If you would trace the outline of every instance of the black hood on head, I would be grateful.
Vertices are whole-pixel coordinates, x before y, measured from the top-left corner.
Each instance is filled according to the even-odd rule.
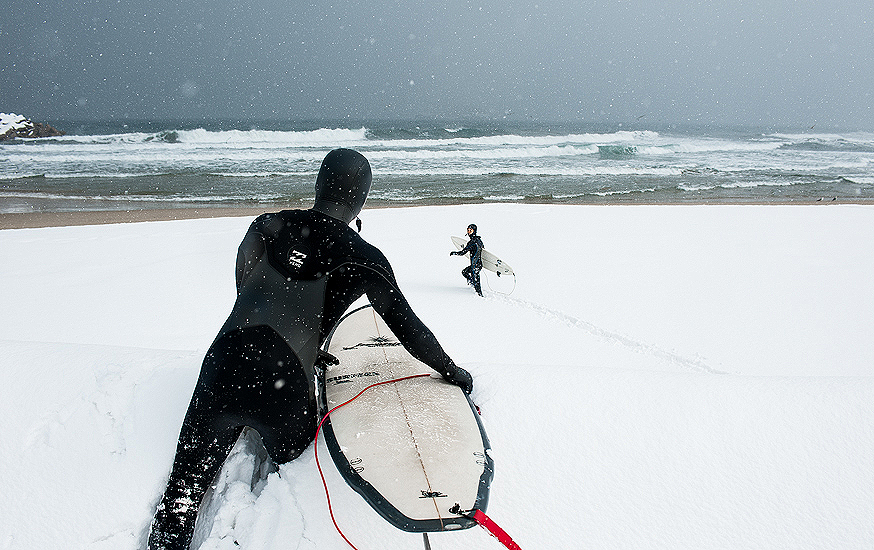
[[[332,151],[324,158],[315,186],[315,201],[313,209],[348,224],[357,217],[365,202],[371,185],[372,175],[369,163],[363,155],[353,150],[340,148]]]

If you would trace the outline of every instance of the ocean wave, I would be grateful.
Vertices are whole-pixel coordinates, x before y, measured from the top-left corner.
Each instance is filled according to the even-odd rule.
[[[255,144],[267,144],[278,147],[322,147],[346,144],[360,144],[367,141],[368,130],[362,127],[357,129],[339,128],[324,128],[306,131],[242,130],[233,130],[213,131],[204,129],[180,130],[174,129],[151,133],[137,132],[113,134],[83,135],[72,135],[53,138],[50,142],[68,146],[77,145],[148,144],[224,145]],[[47,139],[43,144],[50,143]]]
[[[8,192],[0,191],[0,199],[20,199],[37,200],[106,202],[157,203],[202,203],[206,204],[215,203],[268,202],[290,199],[287,195],[279,193],[270,193],[227,195],[183,195],[179,194],[165,195],[137,194],[90,194],[86,196],[73,194],[42,192]]]
[[[367,145],[374,148],[401,149],[464,147],[485,148],[524,147],[531,147],[570,146],[579,145],[592,147],[594,152],[599,144],[628,143],[647,143],[656,140],[660,134],[650,131],[620,131],[615,133],[593,134],[523,135],[519,134],[499,134],[473,137],[429,138],[371,140]]]
[[[519,146],[512,148],[480,148],[458,149],[427,149],[423,148],[370,150],[366,153],[372,163],[384,160],[423,161],[432,160],[463,159],[491,160],[508,159],[531,159],[541,157],[563,157],[594,154],[598,151],[597,146],[580,147],[568,145],[530,146],[523,147]]]
[[[721,140],[707,140],[689,139],[691,140],[667,144],[658,147],[663,151],[667,151],[672,153],[687,154],[733,153],[758,152],[767,152],[776,150],[780,148],[781,144],[773,142],[758,142],[754,141],[748,142]]]
[[[487,195],[483,197],[485,201],[500,202],[516,202],[524,200],[528,198],[527,196],[523,195]]]
[[[767,134],[763,137],[791,141],[805,141],[810,139],[825,141],[844,141],[874,144],[874,132],[856,131],[858,132],[834,133],[775,133]]]
[[[857,176],[843,177],[842,179],[846,182],[859,185],[874,185],[874,176],[864,176],[861,175]]]
[[[318,173],[315,169],[309,172],[280,172],[276,171],[254,172],[209,172],[205,175],[226,178],[251,178],[255,179],[270,178],[280,178],[291,177],[310,176],[314,179]]]
[[[492,166],[475,166],[471,167],[455,166],[438,166],[426,168],[419,167],[413,168],[393,169],[389,167],[379,170],[374,180],[387,176],[418,178],[423,178],[439,176],[454,176],[487,177],[495,176],[508,177],[517,176],[540,177],[586,177],[609,176],[677,176],[682,175],[682,169],[675,167],[666,166],[654,167],[625,165],[592,165],[546,166],[542,167],[518,165],[497,170]]]
[[[798,182],[770,180],[754,180],[752,181],[737,181],[725,183],[713,184],[680,184],[676,186],[678,190],[691,192],[710,191],[720,189],[753,189],[761,187],[789,187],[795,185],[802,185]]]
[[[145,141],[152,141],[166,143],[179,143],[179,131],[165,131],[146,138]]]
[[[623,130],[615,132],[556,131],[508,126],[499,128],[459,125],[353,127],[331,126],[305,130],[276,125],[277,130],[240,129],[204,123],[205,127],[143,125],[131,127],[138,132],[64,137],[0,147],[0,190],[22,192],[22,200],[66,200],[228,203],[309,195],[325,151],[338,146],[356,147],[370,160],[374,174],[373,199],[390,203],[400,201],[584,201],[638,193],[674,194],[686,192],[722,196],[794,195],[854,193],[874,196],[874,133],[826,134],[739,134],[733,131],[696,135]],[[42,199],[28,191],[55,193],[57,198]],[[112,131],[121,131],[121,125],[107,126]]]
[[[637,154],[637,147],[632,145],[598,145],[598,151],[601,159],[621,159],[633,156]]]
[[[0,182],[24,181],[31,180],[45,180],[47,177],[45,173],[15,173],[8,175],[0,176]]]
[[[367,129],[362,127],[358,129],[346,129],[342,128],[330,129],[325,128],[309,131],[236,130],[218,131],[210,131],[202,129],[178,131],[178,138],[180,143],[206,144],[253,143],[269,143],[283,146],[306,147],[319,147],[332,146],[336,144],[344,144],[361,143],[367,141]]]
[[[785,144],[780,146],[780,149],[791,150],[821,152],[828,152],[832,151],[839,152],[847,152],[874,153],[874,143],[857,143],[845,140],[825,141],[814,139],[804,141]]]
[[[869,153],[874,152],[874,133],[868,132],[852,132],[843,134],[827,133],[813,133],[797,134],[781,133],[771,134],[767,137],[781,141],[780,149],[821,152],[833,151],[840,152],[854,152]]]
[[[557,165],[549,164],[543,166],[529,165],[522,162],[497,166],[491,163],[471,163],[441,162],[428,165],[415,165],[392,163],[378,164],[374,175],[375,181],[388,177],[423,178],[447,176],[486,177],[494,176],[511,177],[517,176],[540,177],[647,176],[666,177],[684,175],[684,167],[668,166],[648,166],[625,164],[566,163]],[[262,170],[241,169],[230,166],[223,170],[218,170],[213,166],[182,168],[178,170],[149,171],[133,172],[100,171],[76,172],[48,172],[40,174],[10,173],[0,175],[0,182],[10,182],[36,178],[55,181],[60,180],[82,181],[91,180],[126,180],[137,179],[211,177],[241,180],[252,179],[280,179],[287,178],[313,180],[318,172],[311,167],[302,171],[281,170]]]
[[[583,154],[602,154],[624,156],[635,155],[664,155],[693,153],[736,152],[766,152],[778,149],[782,143],[772,142],[740,141],[662,136],[655,132],[618,132],[610,134],[577,134],[538,136],[526,136],[509,134],[472,138],[458,138],[426,140],[422,139],[404,140],[370,141],[367,146],[376,150],[417,152],[421,150],[429,151],[434,150],[450,152],[467,150],[500,151],[574,151]]]
[[[479,148],[571,146],[598,147],[624,146],[637,148],[637,153],[704,153],[716,151],[765,151],[781,148],[818,149],[831,147],[843,150],[874,151],[874,133],[861,132],[841,134],[792,134],[778,133],[766,134],[759,137],[731,139],[701,136],[665,135],[649,130],[624,130],[600,133],[534,133],[490,132],[485,130],[465,127],[455,127],[426,130],[411,128],[374,129],[363,126],[358,128],[324,127],[312,130],[273,130],[251,129],[211,130],[203,128],[188,129],[170,128],[155,132],[133,132],[86,135],[75,134],[26,142],[32,146],[40,147],[52,144],[65,145],[159,144],[170,145],[292,147],[330,147],[346,145],[373,148],[399,149],[468,147]]]
[[[652,193],[657,191],[657,189],[652,187],[647,188],[633,189],[624,189],[605,191],[594,191],[590,193],[595,196],[604,197],[617,196],[639,194]]]
[[[13,174],[0,177],[0,181],[18,181],[32,179],[56,180],[61,179],[81,180],[94,179],[105,179],[109,178],[116,179],[147,178],[164,177],[178,175],[171,172],[142,173],[100,172],[78,172],[74,173],[47,173],[35,175],[25,175]]]
[[[479,158],[524,157],[577,154],[601,154],[610,157],[634,154],[647,155],[747,151],[766,151],[782,146],[778,141],[736,141],[701,138],[663,136],[653,131],[620,131],[609,133],[581,133],[530,135],[502,133],[491,135],[469,135],[466,129],[458,129],[457,133],[445,132],[452,137],[434,138],[423,136],[385,139],[365,127],[355,129],[339,128],[304,131],[244,130],[166,130],[154,133],[132,133],[84,136],[66,136],[46,143],[33,154],[58,151],[76,154],[100,154],[100,150],[90,150],[95,146],[106,146],[105,154],[117,154],[120,146],[127,153],[134,151],[144,155],[161,154],[187,149],[205,154],[211,150],[218,155],[222,151],[240,149],[275,149],[285,154],[298,148],[303,155],[323,152],[306,153],[307,150],[339,146],[358,147],[370,155],[405,157],[469,156]]]

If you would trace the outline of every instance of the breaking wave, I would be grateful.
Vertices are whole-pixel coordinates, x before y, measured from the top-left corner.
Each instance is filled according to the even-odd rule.
[[[327,125],[302,128],[278,125],[264,128],[229,127],[219,124],[159,126],[103,123],[98,133],[72,132],[65,136],[0,145],[0,213],[9,208],[2,201],[76,201],[76,197],[98,203],[109,198],[140,203],[178,201],[222,202],[303,200],[311,196],[313,180],[326,151],[340,146],[358,149],[370,160],[374,174],[373,197],[387,202],[414,201],[445,204],[457,201],[583,201],[597,199],[648,197],[663,199],[776,196],[802,198],[821,195],[874,199],[871,175],[874,164],[874,133],[815,134],[739,133],[735,130],[679,133],[644,130],[587,131],[570,128],[555,132],[548,127],[452,125]]]

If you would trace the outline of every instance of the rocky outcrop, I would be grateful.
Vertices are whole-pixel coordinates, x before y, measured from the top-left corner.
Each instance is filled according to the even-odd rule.
[[[23,116],[14,114],[0,113],[0,141],[9,140],[17,138],[29,138],[48,137],[64,135],[66,133],[46,124],[32,121]]]

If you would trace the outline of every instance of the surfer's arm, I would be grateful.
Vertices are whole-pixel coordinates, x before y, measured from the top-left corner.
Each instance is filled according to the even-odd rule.
[[[378,285],[367,292],[368,298],[375,309],[404,346],[416,359],[423,362],[442,375],[446,380],[459,386],[469,394],[472,389],[473,381],[469,373],[456,365],[443,349],[434,335],[413,311],[406,299],[395,285],[385,282],[385,286]]]

